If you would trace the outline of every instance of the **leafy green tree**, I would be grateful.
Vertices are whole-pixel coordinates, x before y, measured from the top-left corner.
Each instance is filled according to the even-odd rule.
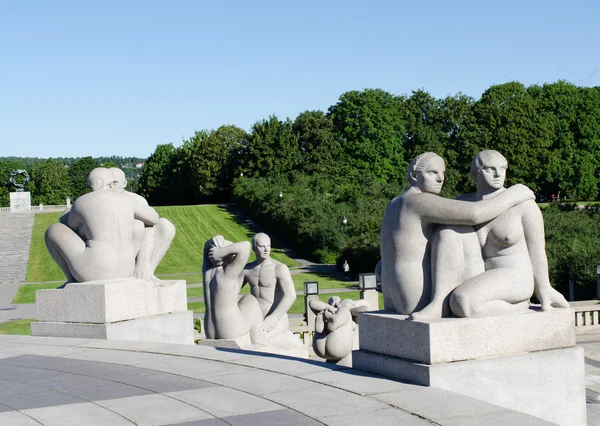
[[[508,159],[510,171],[507,178],[508,184],[523,183],[535,191],[539,191],[548,175],[549,171],[547,166],[550,162],[549,149],[551,145],[553,131],[552,116],[541,109],[533,97],[520,82],[513,82],[500,85],[491,86],[474,106],[474,112],[480,132],[479,139],[482,147],[486,149],[494,149],[502,153]]]
[[[68,168],[68,174],[70,181],[70,198],[73,200],[90,191],[87,182],[88,175],[91,171],[98,166],[95,160],[91,157],[85,157],[77,160]]]
[[[242,167],[243,173],[249,176],[281,176],[292,171],[299,162],[298,137],[292,130],[292,122],[288,119],[285,121],[281,121],[274,115],[269,117],[269,119],[256,122],[252,127],[244,156],[244,161]]]
[[[350,91],[341,95],[337,104],[330,107],[328,111],[328,117],[332,120],[335,132],[342,148],[341,164],[360,173],[367,172],[384,182],[400,178],[404,175],[408,163],[405,159],[402,139],[405,132],[404,123],[401,116],[399,104],[401,100],[380,89],[366,89],[362,91]]]
[[[245,131],[235,126],[221,126],[217,130],[209,131],[197,131],[189,141],[189,150],[190,154],[188,158],[195,188],[200,197],[213,197],[214,201],[227,200],[235,174],[239,174],[239,154],[245,146],[248,136]]]
[[[306,111],[298,115],[293,124],[292,128],[293,132],[297,135],[300,153],[300,169],[310,174],[315,173],[333,173],[337,168],[337,164],[341,155],[341,147],[339,142],[334,135],[333,122],[321,111]]]
[[[173,162],[177,153],[175,148],[172,143],[167,144],[160,144],[145,163],[139,183],[139,194],[143,196],[151,204],[166,205],[172,197],[173,188],[169,188],[169,180],[175,172]]]
[[[49,159],[38,161],[31,166],[31,171],[30,176],[32,183],[32,203],[35,205],[39,204],[50,205],[60,205],[66,203],[66,198],[70,192],[70,181],[67,167],[61,162],[50,157]]]

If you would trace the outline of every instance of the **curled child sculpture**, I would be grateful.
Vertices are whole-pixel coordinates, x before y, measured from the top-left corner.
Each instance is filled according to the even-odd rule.
[[[154,270],[166,252],[175,234],[175,227],[165,219],[161,219],[155,210],[147,204],[143,198],[131,193],[124,191],[125,181],[121,171],[117,169],[96,168],[89,173],[88,183],[92,191],[76,199],[70,211],[62,216],[60,222],[49,227],[45,235],[45,242],[51,256],[67,277],[67,283],[128,278],[134,277],[148,279],[153,277]],[[147,237],[148,229],[152,229],[153,238]]]
[[[445,167],[443,159],[433,153],[424,153],[414,159],[409,167],[407,177],[411,186],[408,190],[390,202],[384,217],[381,234],[381,280],[384,293],[398,313],[412,315],[414,319],[425,319],[449,314],[449,293],[463,281],[464,276],[473,277],[486,270],[499,269],[492,266],[495,262],[507,262],[508,258],[499,259],[490,253],[494,250],[490,243],[479,245],[478,238],[491,238],[495,233],[490,231],[504,216],[523,221],[520,233],[525,236],[523,229],[527,228],[528,243],[524,247],[525,254],[529,244],[536,252],[535,257],[542,262],[535,265],[538,277],[540,268],[547,268],[543,252],[543,224],[540,217],[533,220],[532,206],[536,208],[533,193],[520,183],[504,190],[504,174],[500,184],[502,190],[487,190],[488,194],[450,200],[438,196],[443,184]],[[494,315],[509,312],[498,307],[519,302],[522,309],[533,292],[533,276],[531,260],[527,260],[509,270],[518,274],[510,276],[502,269],[474,279],[453,296],[453,312],[459,316],[477,316]],[[546,278],[547,285],[541,285],[539,295],[545,309],[551,305],[564,306],[563,302],[551,288]],[[507,294],[492,296],[491,292],[505,293],[513,288],[510,280],[530,274],[531,291],[519,289],[512,297]],[[499,286],[491,287],[485,284],[491,275],[502,275],[508,286],[501,290]],[[448,228],[462,237],[453,239],[463,245],[444,244]],[[435,303],[427,310],[419,313],[432,299],[432,288]],[[481,176],[490,166],[476,168],[476,175]],[[499,176],[490,178],[490,183],[498,186]],[[485,261],[481,253],[482,249],[489,252]],[[511,260],[524,260],[523,254]],[[517,215],[516,211],[527,211],[527,214]],[[485,301],[483,294],[489,294],[490,300]],[[485,309],[479,305],[491,302]],[[522,253],[524,248],[513,249]],[[502,296],[506,298],[502,306]],[[451,277],[454,270],[456,277]]]
[[[362,300],[356,300],[346,299],[342,301],[339,296],[332,296],[327,303],[317,299],[309,301],[309,307],[315,314],[315,332],[313,338],[313,349],[316,355],[328,361],[350,366],[352,350],[358,349],[358,330],[357,317],[358,313],[370,310],[369,302]]]

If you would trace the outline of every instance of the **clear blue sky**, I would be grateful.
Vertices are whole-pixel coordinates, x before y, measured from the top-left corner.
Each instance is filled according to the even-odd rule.
[[[0,156],[150,156],[157,144],[173,142],[177,147],[197,130],[214,128],[230,123],[248,130],[253,123],[272,114],[293,119],[303,110],[327,110],[345,91],[379,87],[394,94],[407,94],[422,87],[437,98],[460,92],[478,98],[490,85],[516,80],[528,85],[567,80],[579,86],[600,86],[600,2],[596,0],[412,1],[330,1],[326,0],[278,1],[173,1],[0,0]]]

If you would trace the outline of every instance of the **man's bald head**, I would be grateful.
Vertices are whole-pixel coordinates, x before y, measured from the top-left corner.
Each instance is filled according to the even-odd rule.
[[[120,190],[118,189],[124,190],[127,184],[127,179],[126,181],[125,173],[119,168],[114,167],[109,169],[112,172],[113,176],[112,184],[112,188],[115,189]]]
[[[106,188],[110,188],[113,180],[113,172],[106,168],[99,167],[101,168],[96,168],[91,171],[88,176],[88,185],[92,191],[95,191]]]

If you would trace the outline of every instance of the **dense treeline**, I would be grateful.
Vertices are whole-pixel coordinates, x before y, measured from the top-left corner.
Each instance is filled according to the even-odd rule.
[[[269,230],[295,243],[300,251],[321,261],[348,259],[355,272],[373,269],[379,255],[379,227],[387,203],[404,189],[406,167],[412,158],[424,151],[433,151],[445,158],[448,167],[442,196],[452,197],[475,189],[468,174],[471,159],[481,149],[497,149],[510,160],[507,184],[524,183],[536,192],[539,200],[594,200],[598,198],[600,183],[600,87],[578,87],[563,81],[551,84],[526,86],[516,82],[492,86],[478,100],[462,94],[436,99],[424,90],[413,91],[410,96],[394,95],[379,89],[346,92],[326,111],[305,111],[292,120],[282,120],[275,116],[257,121],[248,132],[234,126],[200,131],[178,148],[171,144],[160,145],[146,163],[140,182],[140,192],[154,205],[233,201]],[[595,214],[583,211],[561,212],[553,208],[545,211],[553,283],[563,283],[570,278],[577,283],[591,283],[593,268],[600,255],[591,239],[600,237]],[[568,231],[571,221],[586,225],[579,242]]]
[[[130,181],[130,186],[135,189],[142,170],[134,166],[145,160],[135,157],[127,157],[113,156],[109,157],[57,158],[44,159],[27,157],[0,157],[0,206],[5,207],[10,205],[9,192],[14,191],[14,187],[9,181],[9,175],[14,170],[26,170],[30,178],[25,190],[31,192],[32,204],[36,205],[40,204],[49,205],[65,204],[66,197],[70,196],[73,200],[84,193],[88,192],[87,177],[89,173],[93,168],[101,166],[110,167],[119,167],[123,170]]]

